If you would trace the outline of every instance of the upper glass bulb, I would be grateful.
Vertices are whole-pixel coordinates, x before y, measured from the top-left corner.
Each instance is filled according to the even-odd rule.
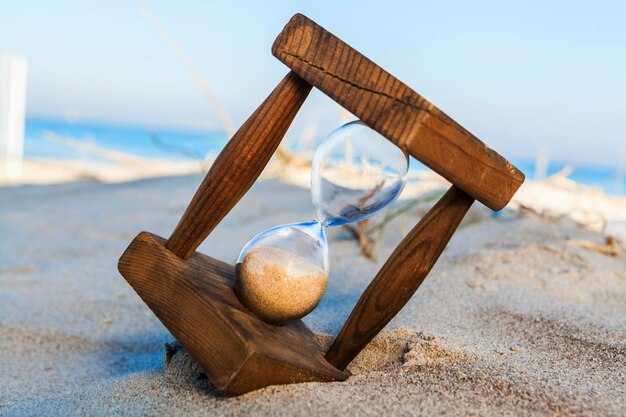
[[[384,137],[360,121],[354,121],[337,128],[326,137],[317,149],[313,158],[311,182],[312,196],[317,220],[324,226],[336,226],[365,220],[378,212],[397,198],[406,184],[406,177],[408,170],[408,155]]]

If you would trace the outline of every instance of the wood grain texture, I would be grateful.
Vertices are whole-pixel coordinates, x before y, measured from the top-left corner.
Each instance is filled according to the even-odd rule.
[[[273,54],[306,81],[322,91],[355,115],[365,123],[475,198],[494,210],[500,210],[507,204],[524,180],[523,173],[432,104],[370,60],[305,16],[297,14],[290,20],[276,40],[272,49]]]
[[[187,259],[243,196],[259,176],[275,151],[298,111],[311,90],[311,86],[294,73],[290,71],[268,97],[240,128],[216,159],[168,241],[166,247],[173,253],[183,259]]]
[[[429,273],[472,204],[474,199],[453,185],[434,207],[430,210],[401,242],[364,292],[326,355],[326,360],[339,369],[344,369],[371,340],[402,308],[410,299]]]
[[[274,326],[261,321],[242,305],[234,293],[234,267],[196,252],[187,260],[180,259],[164,247],[165,239],[143,231],[134,240],[120,259],[118,269],[131,286],[165,326],[199,364],[220,391],[233,395],[237,395],[267,386],[310,381],[333,381],[346,379],[348,374],[333,367],[325,360],[323,351],[310,330],[299,320],[283,326]]]

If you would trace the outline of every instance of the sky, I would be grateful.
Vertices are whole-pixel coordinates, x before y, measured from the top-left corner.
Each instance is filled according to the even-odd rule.
[[[296,12],[304,13],[399,78],[506,157],[532,159],[542,149],[554,160],[587,165],[616,166],[621,155],[626,161],[626,1],[337,1],[198,1],[142,0],[143,4],[163,25],[202,74],[236,126],[240,125],[289,70],[271,55],[271,44],[289,18]],[[54,0],[0,0],[0,51],[18,52],[29,60],[27,111],[29,117],[71,119],[155,128],[221,129],[220,120],[190,73],[130,0]],[[314,91],[296,120],[290,134],[297,135],[312,125],[321,135],[340,124],[340,108],[323,94]]]

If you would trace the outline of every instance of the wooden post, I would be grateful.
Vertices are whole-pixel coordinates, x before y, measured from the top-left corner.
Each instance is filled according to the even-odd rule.
[[[167,248],[180,258],[187,259],[243,196],[262,172],[277,148],[290,125],[311,90],[312,86],[290,71],[275,88],[269,96],[238,130],[218,156],[166,244]]]
[[[0,169],[6,177],[11,178],[21,177],[22,172],[23,149],[26,101],[27,65],[25,58],[14,54],[4,53],[0,59]]]
[[[415,293],[433,267],[462,220],[475,200],[456,186],[452,186],[440,200],[419,222],[397,247],[362,295],[328,352],[325,359],[338,369],[343,370],[356,356],[396,315]]]

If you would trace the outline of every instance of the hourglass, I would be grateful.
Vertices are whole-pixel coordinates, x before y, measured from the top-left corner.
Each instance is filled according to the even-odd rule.
[[[117,263],[120,273],[178,341],[198,363],[219,392],[236,395],[271,385],[313,381],[342,381],[349,377],[346,367],[401,309],[421,285],[475,199],[496,211],[504,208],[525,179],[519,170],[419,94],[328,31],[303,15],[295,14],[276,39],[271,52],[291,70],[234,135],[212,165],[168,240],[145,231],[138,234]],[[328,350],[321,347],[312,331],[299,319],[280,325],[265,322],[241,302],[235,291],[236,270],[246,266],[245,258],[257,247],[256,268],[273,259],[283,268],[316,278],[292,281],[314,292],[295,304],[313,306],[325,286],[328,264],[322,229],[367,218],[393,200],[402,189],[406,152],[448,180],[453,185],[401,241],[364,291]],[[384,137],[389,143],[377,142],[375,152],[369,147],[370,139],[354,132],[365,127],[355,122],[332,134],[317,151],[314,160],[312,190],[315,203],[315,221],[278,227],[258,236],[247,246],[237,267],[195,251],[250,188],[270,160],[313,85]],[[305,314],[308,308],[281,316],[287,319]],[[403,150],[387,152],[384,147],[391,143]]]
[[[337,128],[324,139],[314,154],[311,173],[311,190],[315,216],[313,221],[282,225],[271,228],[255,236],[244,246],[237,260],[235,282],[236,293],[243,304],[259,317],[267,322],[281,324],[303,317],[317,306],[326,288],[329,269],[328,260],[328,249],[325,228],[362,221],[376,214],[397,198],[405,185],[408,166],[408,155],[362,122],[354,121]]]

